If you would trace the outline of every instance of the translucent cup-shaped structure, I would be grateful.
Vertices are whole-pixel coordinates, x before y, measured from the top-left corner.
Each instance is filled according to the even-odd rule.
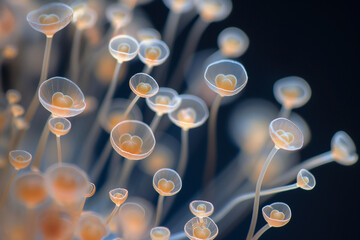
[[[141,42],[140,41],[139,50],[139,57],[142,62],[148,66],[153,67],[153,66],[157,66],[165,62],[169,55],[170,50],[169,49],[165,42],[155,39],[149,39]]]
[[[209,115],[208,108],[203,100],[193,95],[184,94],[179,96],[181,100],[180,106],[175,110],[169,113],[169,117],[172,122],[176,125],[186,130],[197,127],[201,126],[207,119]]]
[[[10,109],[12,114],[15,118],[19,117],[24,114],[24,110],[25,112],[24,108],[20,105],[18,104],[15,104],[11,105]]]
[[[14,150],[9,152],[9,160],[12,166],[17,170],[18,170],[28,167],[32,159],[32,155],[28,152],[23,150]]]
[[[269,128],[270,136],[272,140],[277,148],[289,151],[295,151],[301,148],[302,148],[304,139],[301,131],[294,123],[289,120],[285,118],[277,118],[270,123]]]
[[[71,127],[71,123],[68,119],[61,117],[53,117],[49,119],[48,124],[50,130],[53,134],[57,136],[61,136],[65,135],[70,131]]]
[[[39,32],[43,33],[48,37],[52,37],[55,33],[59,31],[65,27],[71,22],[73,15],[73,9],[69,6],[65,4],[61,3],[50,3],[44,5],[38,9],[30,12],[27,16],[27,20],[31,27],[35,30]]]
[[[209,65],[206,69],[204,75],[205,80],[210,89],[222,96],[232,96],[238,93],[246,86],[248,79],[247,73],[243,65],[238,62],[230,60],[220,60]]]
[[[307,82],[302,78],[295,76],[290,76],[281,79],[275,82],[273,89],[274,95],[277,101],[285,107],[289,109],[298,108],[302,106],[307,103],[311,96],[311,89]]]
[[[162,115],[171,112],[175,110],[180,106],[181,100],[181,99],[176,91],[170,88],[161,87],[156,95],[152,96],[153,97],[146,98],[146,102],[149,108],[151,109],[159,115]]]
[[[281,202],[276,202],[274,203],[266,206],[262,208],[262,210],[263,216],[267,223],[272,227],[281,227],[285,225],[290,221],[291,217],[291,211],[290,207],[286,204]]]
[[[194,6],[194,1],[192,0],[163,0],[164,4],[172,11],[179,14],[181,13],[185,13],[191,11]]]
[[[343,131],[338,131],[340,132],[335,133],[331,141],[331,149],[332,155],[336,162],[343,165],[348,166],[353,164],[357,162],[358,160],[358,155],[356,151],[356,147],[353,141],[349,135]]]
[[[149,156],[152,152],[155,146],[156,141],[152,131],[149,126],[142,122],[134,120],[125,120],[116,125],[112,130],[110,136],[111,143],[115,151],[122,156],[130,160],[140,160],[145,158]]]
[[[122,188],[118,188],[111,190],[109,193],[110,198],[114,203],[115,205],[119,206],[126,201],[126,200],[128,196],[128,191],[126,189]]]
[[[170,196],[174,195],[180,191],[182,187],[182,182],[181,178],[176,171],[173,170],[168,168],[164,168],[159,170],[154,174],[153,179],[153,186],[156,191],[161,195],[164,196]]]
[[[96,191],[96,187],[94,183],[89,182],[88,185],[88,190],[86,194],[85,193],[84,197],[88,198],[92,197],[95,193]]]
[[[194,200],[196,201],[192,201],[189,206],[192,213],[194,215],[197,217],[202,218],[211,216],[214,211],[214,207],[213,204],[207,201],[199,200]]]
[[[132,202],[127,202],[129,203],[125,203],[121,206],[117,215],[118,217],[120,229],[123,234],[130,238],[135,236],[139,237],[139,233],[141,236],[146,224],[146,212],[144,208],[139,204]],[[137,238],[140,239],[142,238]]]
[[[186,223],[184,229],[185,233],[189,239],[194,240],[198,240],[203,239],[210,240],[215,239],[215,238],[218,234],[218,228],[214,221],[211,218],[207,217],[202,218],[194,217]]]
[[[129,61],[136,57],[138,53],[139,49],[139,45],[137,41],[137,40],[130,36],[126,35],[119,35],[112,38],[109,43],[109,50],[111,55],[119,62],[124,62]]]
[[[110,133],[113,128],[119,123],[125,120],[135,120],[142,121],[143,117],[142,118],[142,113],[137,105],[134,105],[134,106],[131,110],[126,118],[125,119],[123,115],[131,101],[127,99],[123,99],[117,98],[119,99],[113,99],[110,105],[109,109],[106,114],[102,115],[100,118],[100,123],[102,127],[106,132]]]
[[[311,190],[315,187],[316,183],[315,177],[309,171],[305,169],[301,169],[298,174],[297,177],[297,185],[301,188],[305,190]]]
[[[56,201],[62,204],[70,204],[77,203],[84,198],[84,197],[89,191],[89,182],[87,176],[85,172],[74,165],[69,164],[65,164],[59,165],[56,164],[47,169],[45,173],[46,185],[48,191],[50,196]]]
[[[218,39],[218,45],[223,55],[229,58],[237,58],[241,56],[245,53],[248,48],[249,44],[249,39],[245,32],[244,33],[241,29],[234,27],[230,27],[225,29],[219,34]]]
[[[153,96],[158,93],[159,87],[155,79],[149,75],[145,73],[137,73],[130,78],[129,84],[132,91],[137,95],[143,98],[147,98]]]
[[[34,208],[46,200],[47,196],[47,192],[45,184],[45,179],[43,175],[39,173],[27,173],[20,176],[15,180],[14,187],[14,192],[17,200],[18,200],[23,204],[29,208]]]
[[[51,207],[44,210],[40,215],[38,224],[43,237],[43,239],[58,239],[56,240],[65,239],[69,239],[73,235],[74,231],[75,222],[71,218],[70,214],[55,207]]]
[[[40,86],[38,94],[40,102],[43,106],[46,109],[50,112],[55,116],[60,117],[66,117],[66,118],[75,116],[83,112],[86,106],[84,96],[81,90],[75,83],[70,80],[66,78],[58,77],[53,77],[43,82]]]
[[[200,15],[203,21],[208,22],[215,22],[220,21],[224,19],[231,13],[232,7],[232,1],[230,0],[199,0],[194,2]]]
[[[6,91],[6,98],[9,104],[14,104],[18,103],[21,99],[21,94],[18,90],[12,89],[10,89]]]
[[[140,29],[137,33],[137,38],[139,42],[141,42],[145,40],[154,39],[160,40],[161,39],[161,35],[156,29],[152,28],[142,28],[144,29]]]
[[[132,10],[127,5],[119,3],[115,3],[117,4],[112,4],[107,7],[106,10],[106,17],[115,29],[118,29],[126,25],[131,21],[132,17]]]
[[[74,12],[73,22],[75,23],[77,29],[82,30],[88,29],[94,26],[97,20],[97,12],[93,9],[88,6],[84,6],[86,7],[82,7],[79,11]]]
[[[78,238],[82,240],[100,240],[104,238],[107,234],[107,228],[106,226],[101,219],[101,217],[96,214],[92,212],[88,212],[86,213],[81,215],[78,221],[78,222],[75,233]]]
[[[168,240],[170,238],[170,234],[171,234],[169,229],[165,227],[163,227],[159,226],[161,227],[156,227],[152,228],[150,232],[150,236],[152,240]]]

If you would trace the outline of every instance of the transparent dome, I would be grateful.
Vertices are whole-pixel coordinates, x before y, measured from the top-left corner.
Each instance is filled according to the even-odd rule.
[[[11,165],[17,170],[25,168],[29,165],[32,159],[32,155],[28,152],[23,150],[14,150],[9,152],[9,160]]]
[[[294,123],[289,120],[285,118],[277,118],[271,122],[269,126],[269,130],[271,138],[275,145],[278,148],[290,151],[295,151],[301,148],[302,148],[304,139],[301,131]]]
[[[76,27],[81,30],[88,29],[94,26],[97,20],[97,12],[93,9],[88,6],[84,6],[80,11],[75,12],[75,9],[74,12],[73,22],[74,22]]]
[[[196,3],[195,4],[201,17],[203,21],[208,22],[215,22],[220,21],[224,19],[231,13],[232,7],[232,1],[230,0],[198,0],[194,2]]]
[[[159,87],[155,79],[149,75],[145,73],[137,73],[130,78],[129,84],[132,91],[137,95],[143,98],[147,98],[153,96],[158,93]]]
[[[356,151],[356,147],[353,141],[349,135],[343,131],[338,131],[340,132],[336,132],[331,141],[331,150],[333,158],[340,164],[347,166],[351,165],[357,162],[358,160],[358,155]]]
[[[297,185],[301,188],[305,190],[311,190],[315,187],[316,183],[315,177],[309,171],[305,169],[301,169],[297,175]]]
[[[119,35],[112,38],[109,43],[109,50],[111,55],[119,62],[124,62],[129,61],[136,57],[138,53],[139,49],[139,45],[137,41],[137,40],[130,36],[126,35]]]
[[[156,29],[152,28],[142,28],[144,29],[140,29],[137,33],[137,38],[139,42],[141,42],[145,40],[154,39],[160,40],[161,39],[161,35]]]
[[[180,106],[181,100],[181,99],[176,91],[170,88],[161,87],[156,95],[152,96],[153,97],[146,98],[146,102],[149,108],[151,109],[158,114],[161,115],[171,112],[175,110]]]
[[[49,119],[48,124],[50,131],[54,134],[58,136],[62,136],[67,134],[70,131],[71,127],[71,123],[68,119],[61,117],[53,117]]]
[[[160,195],[165,196],[170,196],[174,195],[180,191],[182,187],[182,183],[181,178],[176,171],[173,170],[168,168],[162,168],[164,169],[160,169],[154,174],[153,179],[153,186],[154,188]]]
[[[14,192],[16,199],[29,208],[34,208],[46,200],[47,196],[47,191],[45,185],[45,180],[44,176],[40,173],[27,173],[20,176],[15,180],[14,185]]]
[[[218,228],[214,221],[211,218],[207,217],[202,218],[194,217],[186,223],[184,229],[185,233],[189,239],[194,240],[198,240],[203,239],[210,240],[215,239],[215,238],[218,234]]]
[[[218,39],[218,45],[223,55],[229,58],[237,58],[241,56],[245,53],[249,46],[249,39],[245,32],[238,28],[234,27],[230,27],[225,29],[219,34]]]
[[[75,233],[78,238],[82,240],[100,240],[104,238],[107,234],[107,228],[105,224],[103,222],[100,216],[93,212],[87,212],[82,214],[81,214],[80,218],[79,218]]]
[[[168,240],[170,237],[170,230],[168,228],[159,226],[161,227],[156,227],[152,228],[150,232],[150,236],[152,240]]]
[[[262,210],[263,216],[267,223],[272,227],[281,227],[285,225],[290,221],[291,217],[291,210],[289,206],[287,204],[279,202],[275,202],[275,203],[266,206],[262,208]]]
[[[115,28],[120,28],[126,25],[131,22],[132,16],[132,10],[126,4],[118,3],[117,3],[109,5],[106,9],[106,16],[108,20],[114,27]]]
[[[194,1],[192,0],[163,0],[164,4],[172,11],[176,13],[184,13],[188,12],[193,9],[194,5]]]
[[[200,218],[207,217],[211,216],[214,211],[214,207],[212,203],[207,201],[199,200],[195,200],[191,202],[189,206],[191,211],[193,215]]]
[[[160,40],[154,39],[150,39],[140,42],[139,49],[139,57],[141,61],[145,64],[149,66],[157,66],[165,62],[169,55],[170,51],[166,43]]]
[[[128,196],[128,190],[127,190],[123,188],[117,188],[110,191],[109,192],[110,199],[112,200],[115,205],[119,206],[125,202]]]

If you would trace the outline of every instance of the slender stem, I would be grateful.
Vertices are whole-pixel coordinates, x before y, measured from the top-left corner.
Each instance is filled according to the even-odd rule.
[[[271,228],[272,227],[268,224],[267,224],[263,226],[255,235],[252,239],[252,240],[256,240],[260,238],[263,233],[267,231],[267,230]]]
[[[284,106],[283,104],[279,113],[279,117],[288,118],[289,118],[289,117],[291,113],[292,109]]]
[[[159,124],[162,117],[162,114],[156,114],[153,119],[150,125],[151,130],[152,130],[154,133],[157,128]]]
[[[133,108],[140,97],[141,96],[136,95],[132,101],[127,108],[124,114],[123,113],[123,118],[126,119],[128,115]]]
[[[185,70],[186,64],[191,64],[192,60],[191,56],[195,50],[197,46],[204,31],[209,24],[209,23],[203,21],[199,17],[194,24],[189,34],[189,36],[186,41],[184,50],[182,54],[176,69],[174,72],[172,79],[171,77],[171,81],[169,84],[170,87],[176,90],[180,88],[182,84],[184,75],[185,75]],[[191,57],[190,59],[187,58]]]
[[[247,240],[251,240],[252,236],[253,237],[256,225],[258,215],[260,196],[260,192],[263,179],[265,175],[267,169],[272,159],[275,155],[279,149],[275,146],[274,146],[268,156],[265,162],[259,177],[257,181],[256,186],[255,196],[254,203],[253,207],[252,218],[249,230],[247,237]]]
[[[3,194],[2,193],[2,197],[0,203],[0,211],[1,211],[6,201],[9,191],[14,180],[19,170],[17,169],[15,169],[12,174],[9,182]]]
[[[111,103],[111,99],[113,98],[115,92],[118,79],[122,63],[121,62],[117,62],[114,73],[113,78],[104,99],[100,107],[94,123],[88,136],[81,154],[80,166],[86,169],[87,169],[87,166],[84,166],[91,162],[91,157],[93,146],[94,146],[98,136],[100,133],[100,119],[102,115],[106,115],[107,112]]]
[[[133,160],[125,159],[125,162],[121,172],[120,179],[120,187],[126,187],[127,183],[128,180],[135,165],[135,161],[137,160]]]
[[[73,82],[77,82],[78,80],[79,64],[80,46],[81,41],[82,31],[81,29],[76,28],[74,36],[72,48],[71,52],[70,65],[70,75],[72,79]]]
[[[49,130],[47,122],[46,122],[41,135],[37,148],[36,152],[31,168],[34,171],[39,171],[42,158],[46,145],[48,137],[50,130]]]
[[[172,47],[175,37],[177,28],[180,18],[180,14],[173,11],[169,11],[165,25],[163,36],[164,36],[164,41],[168,46],[171,51]]]
[[[334,161],[331,151],[329,151],[313,157],[309,159],[304,161],[290,169],[276,179],[275,180],[272,184],[275,185],[292,181],[297,175],[300,169],[305,169],[310,170],[312,169],[323,165]]]
[[[158,226],[160,224],[162,211],[163,207],[164,197],[163,195],[159,195],[157,206],[156,217],[154,227]]]
[[[150,74],[153,68],[153,66],[145,65],[142,72],[148,74]]]
[[[121,205],[115,205],[115,206],[112,212],[108,218],[106,222],[106,225],[108,225],[113,217],[114,217],[118,210],[120,206]]]
[[[61,165],[62,165],[62,156],[61,145],[60,136],[57,135],[56,138],[57,142],[58,158],[58,164]]]
[[[92,179],[94,179],[94,181],[98,181],[96,180],[98,179],[100,174],[104,168],[105,165],[107,160],[108,159],[112,149],[112,146],[110,141],[107,141],[107,143],[101,154],[99,159],[96,162],[94,167],[92,168],[94,169],[92,173]]]
[[[29,124],[30,124],[38,107],[39,103],[38,96],[38,90],[41,84],[47,79],[48,73],[48,69],[50,56],[52,43],[52,37],[47,37],[46,39],[46,43],[43,61],[42,69],[40,79],[35,95],[34,95],[30,104],[24,117],[24,120]],[[26,127],[25,129],[19,130],[16,135],[12,143],[10,144],[9,149],[13,149],[17,148],[21,141],[27,129]]]
[[[213,218],[215,222],[218,222],[222,220],[227,214],[231,212],[231,210],[239,204],[247,200],[251,199],[255,197],[255,192],[251,192],[253,193],[249,193],[238,196],[229,201],[225,207],[221,209],[221,211],[216,214]],[[260,196],[265,196],[291,190],[297,189],[298,187],[297,183],[294,183],[294,184],[278,187],[265,190],[264,190],[260,192]]]
[[[85,205],[86,199],[88,198],[84,197],[81,203],[79,210],[79,214],[80,216],[82,212]]]
[[[188,130],[182,129],[182,145],[180,158],[179,163],[177,169],[177,171],[180,177],[182,178],[185,172],[188,160]]]
[[[217,118],[218,112],[222,98],[220,95],[217,95],[212,105],[210,113],[210,116],[208,128],[208,139],[207,158],[205,171],[204,180],[204,184],[207,184],[213,177],[215,173],[216,165],[217,154],[216,139],[216,132]]]

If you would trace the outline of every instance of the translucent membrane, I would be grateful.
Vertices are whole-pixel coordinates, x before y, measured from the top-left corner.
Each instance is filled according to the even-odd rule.
[[[267,223],[272,227],[281,227],[285,225],[290,221],[291,217],[291,210],[289,206],[287,204],[279,202],[275,202],[275,203],[266,206],[262,208],[262,210],[263,216]]]
[[[182,187],[182,182],[180,177],[177,172],[171,169],[167,168],[164,168],[159,170],[154,174],[153,179],[153,186],[154,188],[160,195],[165,196],[170,196],[174,195],[180,191]]]
[[[225,57],[232,58],[237,58],[241,56],[245,53],[249,46],[249,39],[245,32],[238,28],[232,27],[230,27],[225,29],[219,34],[218,41],[218,45],[222,53]]]
[[[172,111],[169,115],[170,120],[176,125],[186,130],[192,128],[198,127],[202,125],[207,119],[209,115],[208,108],[203,100],[193,95],[183,94],[185,95],[179,95],[181,102],[180,106],[176,110]]]
[[[333,137],[331,141],[331,151],[332,155],[336,162],[343,165],[348,166],[353,164],[357,162],[358,158],[358,154],[356,152],[356,147],[353,141],[349,135],[343,131],[338,131]]]
[[[46,109],[50,112],[55,116],[66,117],[66,118],[75,116],[83,112],[86,106],[84,96],[81,90],[75,83],[68,79],[60,77],[53,77],[43,82],[40,86],[38,93],[40,102],[43,106]]]
[[[119,99],[113,99],[111,102],[109,109],[106,114],[100,116],[100,123],[102,127],[106,132],[110,133],[113,128],[119,123],[125,120],[135,120],[142,121],[143,117],[142,118],[142,113],[137,105],[134,106],[131,110],[129,114],[125,119],[123,115],[124,113],[131,101],[127,99],[123,99],[117,98]]]
[[[311,89],[307,82],[302,78],[295,76],[289,76],[291,77],[286,77],[279,80],[275,82],[273,90],[276,100],[286,108],[292,109],[293,108],[298,108],[302,106],[307,103],[311,96]]]
[[[50,131],[54,134],[58,136],[62,136],[67,134],[70,131],[71,127],[71,123],[68,119],[61,117],[54,117],[49,119],[48,124]]]
[[[187,237],[192,240],[206,239],[209,240],[215,239],[215,238],[218,234],[218,228],[214,221],[210,218],[206,217],[202,218],[194,217],[185,224],[184,230]]]
[[[156,141],[152,131],[149,126],[140,121],[132,120],[127,120],[121,122],[114,127],[111,132],[110,140],[113,147],[116,152],[125,158],[132,160],[140,160],[145,158],[149,156],[152,152],[155,146]]]
[[[311,190],[315,187],[316,183],[315,177],[309,171],[305,169],[301,169],[298,174],[297,177],[297,183],[298,187],[299,187],[305,190]]]
[[[181,99],[176,91],[170,88],[161,87],[156,95],[152,96],[153,97],[146,98],[146,102],[149,108],[151,109],[158,114],[161,115],[171,112],[175,110],[180,106],[181,100]]]
[[[194,4],[192,0],[163,0],[164,4],[172,11],[176,13],[185,13],[191,10],[194,6]]]
[[[206,69],[204,75],[205,80],[210,89],[222,96],[231,96],[236,94],[240,92],[244,88],[247,83],[248,77],[245,69],[242,64],[238,62],[230,60],[220,60],[209,65]]]
[[[12,89],[10,89],[6,91],[6,98],[9,104],[14,104],[18,103],[21,99],[21,94],[18,90]]]
[[[145,230],[146,232],[147,223],[146,214],[147,214],[143,206],[137,203],[131,202],[127,202],[129,203],[125,203],[120,207],[119,212],[117,216],[120,229],[120,231],[123,235],[125,237],[142,239],[140,238],[143,234]]]
[[[203,21],[208,22],[215,22],[220,21],[226,18],[231,12],[232,8],[232,4],[231,0],[199,0],[195,2],[196,7]]]
[[[125,202],[128,196],[128,191],[126,189],[122,188],[118,188],[111,190],[109,193],[110,199],[118,206]]]
[[[120,3],[115,3],[117,4],[112,4],[107,7],[106,10],[106,17],[110,23],[114,26],[114,28],[118,29],[126,25],[131,21],[132,17],[132,10],[127,5]]]
[[[42,213],[41,214],[39,218],[39,227],[41,232],[44,239],[68,239],[73,234],[75,225],[76,225],[71,218],[71,217],[68,213],[55,208],[48,208]]]
[[[207,201],[199,200],[194,200],[196,201],[192,201],[189,206],[191,211],[193,215],[200,218],[207,217],[211,216],[214,211],[214,207],[213,204]]]
[[[17,200],[18,200],[23,204],[29,208],[33,208],[37,206],[41,203],[45,201],[47,197],[47,191],[45,185],[45,179],[43,175],[39,173],[27,173],[20,176],[15,180],[14,187],[14,192]]]
[[[12,114],[15,118],[19,117],[24,114],[24,109],[21,105],[17,104],[13,104],[10,108]]]
[[[150,236],[152,240],[168,240],[170,237],[170,230],[168,228],[164,227],[153,227],[150,232]]]
[[[60,166],[56,164],[47,169],[45,173],[46,185],[48,191],[54,200],[60,203],[65,204],[71,204],[79,202],[88,193],[89,187],[89,182],[87,177],[85,173],[80,169],[74,165],[68,164],[63,164]]]
[[[92,212],[88,212],[86,213],[81,215],[80,220],[79,218],[75,233],[78,238],[82,240],[100,240],[104,238],[107,234],[107,230],[106,226],[98,215]]]
[[[137,73],[130,78],[129,84],[132,91],[138,96],[143,97],[141,98],[146,98],[154,96],[158,92],[159,88],[158,84],[157,84],[156,80],[149,75],[145,73]]]
[[[77,28],[77,29],[81,30],[88,29],[94,26],[97,20],[97,12],[93,9],[87,6],[83,7],[81,9],[75,13],[75,10],[74,13],[73,22],[74,22]]]
[[[31,27],[35,30],[43,33],[49,37],[52,37],[55,33],[59,31],[68,25],[71,21],[73,16],[73,12],[72,8],[65,4],[61,3],[50,3],[44,5],[38,9],[30,12],[27,16],[27,20]]]
[[[139,42],[141,42],[145,40],[155,39],[159,40],[161,39],[161,35],[156,29],[152,28],[142,28],[144,29],[140,29],[137,33],[137,38]]]
[[[283,118],[277,118],[270,123],[269,128],[270,135],[272,140],[277,148],[278,148],[290,151],[295,151],[301,148],[302,148],[304,139],[303,136],[302,132],[300,130],[294,123],[287,119]]]
[[[23,150],[14,150],[9,152],[9,160],[12,166],[17,170],[25,168],[29,165],[32,159],[32,155],[28,152]]]
[[[137,41],[137,40],[130,36],[126,35],[119,35],[112,38],[109,43],[109,50],[112,56],[119,62],[124,62],[129,61],[136,57],[138,53],[139,49],[139,45]]]
[[[149,66],[157,66],[165,62],[169,55],[170,50],[169,49],[165,42],[155,39],[150,39],[140,42],[139,49],[139,57],[141,61],[145,64]]]
[[[96,190],[96,187],[94,183],[89,182],[88,187],[88,192],[84,195],[86,198],[90,198],[91,197],[95,194]]]

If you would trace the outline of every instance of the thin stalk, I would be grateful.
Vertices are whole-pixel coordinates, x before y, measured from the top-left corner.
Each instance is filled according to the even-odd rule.
[[[238,196],[229,201],[225,207],[221,209],[221,211],[216,214],[213,218],[215,222],[218,222],[222,220],[227,214],[231,212],[231,210],[239,204],[247,200],[251,199],[255,197],[255,192],[251,192],[253,193],[249,193]],[[265,196],[275,194],[282,192],[293,190],[298,188],[297,182],[293,184],[264,190],[260,192],[260,196]]]
[[[267,169],[272,159],[275,155],[279,149],[275,146],[274,146],[268,156],[265,162],[259,177],[257,181],[256,186],[255,196],[254,203],[253,207],[252,218],[249,230],[247,237],[247,240],[251,240],[252,236],[253,237],[256,225],[258,215],[260,196],[260,192],[263,179],[265,175]]]
[[[17,169],[15,169],[12,174],[9,182],[3,194],[2,193],[2,197],[0,203],[0,211],[1,211],[6,201],[9,191],[14,180],[19,170]]]
[[[164,42],[166,43],[170,50],[171,50],[173,45],[177,29],[181,14],[177,13],[173,11],[169,11],[169,13],[166,20],[163,36],[164,36]]]
[[[152,130],[154,133],[157,128],[159,124],[162,117],[162,115],[158,114],[156,114],[153,119],[150,125],[151,130]]]
[[[126,187],[128,180],[135,165],[135,161],[137,160],[133,160],[125,159],[125,162],[121,172],[120,183],[120,187]]]
[[[151,72],[153,68],[153,66],[145,65],[142,72],[150,75]]]
[[[289,118],[289,117],[291,113],[292,109],[284,106],[285,105],[282,105],[279,115],[279,117],[288,118]]]
[[[123,118],[126,119],[128,115],[133,108],[140,97],[141,96],[136,95],[132,101],[127,108],[124,114],[123,113]]]
[[[58,158],[58,164],[61,165],[62,165],[62,156],[61,145],[60,136],[57,135],[56,138],[57,142]]]
[[[70,75],[71,77],[73,82],[78,82],[79,63],[80,59],[79,60],[80,50],[80,45],[81,41],[82,31],[81,29],[76,28],[73,40],[72,51],[71,49],[70,66]]]
[[[263,226],[255,235],[252,239],[252,240],[256,240],[260,238],[263,233],[267,231],[267,230],[271,228],[272,227],[268,224],[267,224]]]
[[[162,211],[163,207],[164,197],[163,195],[159,195],[157,206],[156,217],[154,225],[154,227],[158,226],[160,224]]]
[[[204,184],[205,184],[209,183],[215,174],[217,154],[216,139],[216,133],[217,117],[222,98],[220,95],[217,95],[212,105],[210,113],[210,116],[208,128],[208,143],[207,154],[207,158],[204,177]]]
[[[47,122],[46,123],[44,127],[39,141],[34,159],[32,164],[31,167],[32,170],[37,172],[38,171],[39,171],[43,154],[45,149],[48,137],[50,130],[49,130]]]
[[[46,39],[46,43],[43,61],[42,69],[40,79],[35,95],[34,95],[26,113],[24,117],[24,120],[29,124],[30,124],[38,107],[39,103],[38,94],[38,90],[41,84],[47,79],[48,73],[48,69],[50,56],[52,43],[52,37],[47,37]],[[13,142],[10,145],[9,149],[16,149],[20,143],[27,129],[23,129],[18,131],[15,137]]]
[[[88,136],[83,148],[80,162],[80,166],[84,168],[85,169],[87,169],[87,165],[91,162],[91,158],[92,150],[94,146],[99,134],[100,134],[100,119],[102,115],[106,114],[109,108],[110,104],[115,92],[119,75],[122,63],[121,62],[117,62],[114,73],[113,78],[104,99],[100,107],[94,123]]]
[[[118,210],[120,206],[121,205],[115,205],[115,206],[112,212],[108,218],[106,222],[106,225],[108,225],[113,217],[114,217]]]
[[[81,203],[79,210],[79,214],[80,216],[82,212],[85,205],[86,199],[87,199],[85,196]]]
[[[177,67],[172,76],[171,81],[169,84],[170,87],[176,90],[180,88],[183,82],[183,78],[185,74],[185,70],[186,64],[191,64],[192,60],[192,55],[194,52],[198,44],[203,33],[209,24],[208,22],[205,22],[200,19],[202,18],[198,18],[194,24],[190,32],[185,44],[185,47],[178,64]],[[190,59],[187,58],[191,57]]]
[[[94,179],[94,181],[97,181],[100,175],[100,174],[104,168],[105,164],[106,164],[106,160],[108,159],[112,149],[112,146],[110,141],[107,141],[105,148],[103,148],[102,152],[99,158],[96,162],[94,167],[92,168],[94,169],[92,173],[92,179]]]
[[[182,142],[181,153],[179,163],[177,169],[177,171],[180,177],[182,178],[184,175],[186,168],[188,160],[188,130],[182,129]]]

